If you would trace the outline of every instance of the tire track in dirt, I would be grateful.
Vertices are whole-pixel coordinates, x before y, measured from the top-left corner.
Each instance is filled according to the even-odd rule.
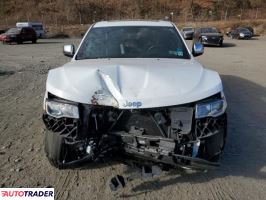
[[[63,197],[68,190],[69,186],[70,188],[70,182],[72,178],[73,180],[73,173],[70,173],[70,172],[68,169],[66,173],[64,170],[64,173],[60,173],[60,177],[59,175],[58,180],[57,186],[56,188],[58,192],[57,191],[56,198],[59,199],[63,199],[60,197]]]

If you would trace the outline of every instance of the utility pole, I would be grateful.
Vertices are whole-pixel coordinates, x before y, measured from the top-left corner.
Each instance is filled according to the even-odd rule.
[[[224,21],[227,21],[228,9],[228,5],[226,8],[225,14]]]
[[[171,17],[171,21],[173,22],[173,20],[174,12],[172,12],[170,13]]]
[[[79,12],[79,18],[80,26],[82,23],[82,15],[80,10]]]

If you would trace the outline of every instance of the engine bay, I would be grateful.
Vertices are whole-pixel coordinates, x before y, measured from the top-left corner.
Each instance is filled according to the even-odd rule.
[[[69,164],[79,163],[85,161],[103,161],[107,158],[115,157],[132,158],[137,162],[144,162],[159,163],[174,166],[184,166],[193,164],[197,166],[203,165],[216,166],[218,162],[213,162],[215,155],[220,153],[221,149],[217,148],[212,155],[206,154],[207,148],[212,148],[213,139],[209,139],[223,131],[226,118],[225,114],[216,118],[211,117],[200,119],[195,119],[195,110],[193,105],[178,106],[162,108],[125,110],[111,107],[90,105],[79,105],[80,119],[62,118],[56,118],[51,116],[46,113],[43,116],[43,120],[48,130],[63,137],[64,144],[68,146],[63,154],[67,154],[69,156],[62,156],[62,166],[67,166]]]

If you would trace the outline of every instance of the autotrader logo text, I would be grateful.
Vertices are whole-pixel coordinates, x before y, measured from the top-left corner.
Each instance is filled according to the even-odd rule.
[[[35,200],[35,199],[42,200],[54,200],[54,188],[0,188],[0,199],[3,200],[7,199],[10,200],[14,199]]]

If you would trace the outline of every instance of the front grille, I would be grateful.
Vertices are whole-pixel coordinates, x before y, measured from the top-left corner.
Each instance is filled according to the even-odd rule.
[[[218,37],[207,37],[207,42],[212,43],[219,43],[220,42],[220,38]]]
[[[161,136],[160,130],[158,128],[154,122],[151,116],[150,112],[143,110],[134,110],[130,111],[124,111],[124,112],[120,119],[119,118],[118,126],[114,127],[114,129],[119,129],[126,130],[127,132],[131,130],[133,128],[142,129],[144,130],[144,134],[150,135]]]

